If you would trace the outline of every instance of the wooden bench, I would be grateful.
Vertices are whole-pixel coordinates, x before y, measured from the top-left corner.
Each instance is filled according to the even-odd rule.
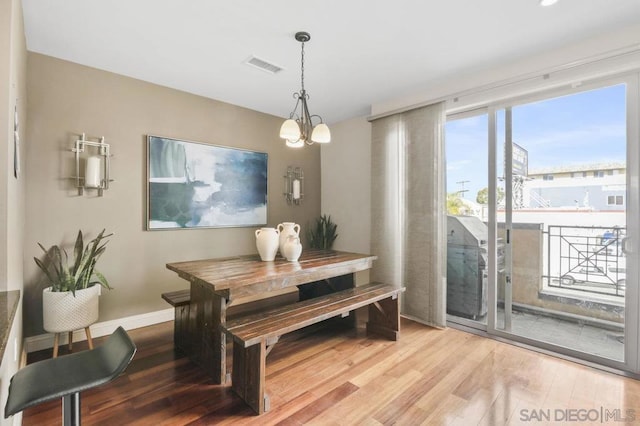
[[[161,294],[162,298],[175,308],[174,325],[174,345],[188,354],[187,347],[189,343],[188,328],[189,318],[190,290],[188,289],[165,293]]]
[[[399,304],[398,295],[405,289],[377,282],[362,286],[348,289],[260,313],[229,321],[225,325],[226,332],[233,338],[233,355],[232,388],[259,415],[269,410],[269,401],[265,391],[265,371],[266,357],[280,337],[285,334],[336,316],[346,316],[357,308],[369,305],[369,320],[367,324],[367,333],[374,333],[393,340],[398,340],[400,329]]]

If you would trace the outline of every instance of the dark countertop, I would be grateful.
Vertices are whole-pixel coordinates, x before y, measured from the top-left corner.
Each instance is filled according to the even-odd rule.
[[[20,290],[13,290],[11,291],[0,291],[0,359],[2,361],[7,344],[8,339],[18,305],[20,298]]]

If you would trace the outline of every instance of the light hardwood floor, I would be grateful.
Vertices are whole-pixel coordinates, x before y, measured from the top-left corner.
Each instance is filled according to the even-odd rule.
[[[606,412],[628,420],[634,415],[640,420],[640,382],[453,329],[437,330],[403,319],[401,338],[398,342],[366,337],[363,330],[348,330],[333,326],[316,327],[285,336],[267,358],[267,392],[271,398],[271,412],[256,417],[227,386],[213,385],[193,363],[173,350],[171,322],[131,331],[131,335],[138,347],[138,353],[124,375],[112,383],[82,394],[82,416],[85,425],[206,425],[210,424],[355,425],[442,425],[562,424],[554,421],[588,416],[592,421],[576,421],[569,424],[603,424],[595,416]],[[24,425],[60,425],[60,401],[54,401],[25,411]],[[49,351],[30,355],[30,362],[51,355]],[[74,350],[85,349],[82,342],[74,345]],[[551,421],[536,421],[548,414]],[[605,423],[622,424],[609,418]]]

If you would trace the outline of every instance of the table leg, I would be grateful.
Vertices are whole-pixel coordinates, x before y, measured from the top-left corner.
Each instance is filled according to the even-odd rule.
[[[226,320],[226,312],[227,302],[225,298],[213,292],[209,286],[195,282],[191,282],[191,296],[188,328],[190,343],[188,356],[206,371],[216,384],[224,384],[226,380],[226,338],[221,326]]]

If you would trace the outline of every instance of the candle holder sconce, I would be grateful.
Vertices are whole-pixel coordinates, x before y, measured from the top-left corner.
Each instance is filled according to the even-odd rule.
[[[299,205],[304,197],[304,174],[302,168],[289,166],[284,177],[284,195],[286,200],[289,205],[294,204]]]
[[[84,132],[80,139],[76,140],[74,147],[70,150],[75,153],[75,185],[78,190],[78,195],[82,196],[85,188],[98,190],[98,196],[103,196],[104,190],[109,189],[109,183],[113,181],[110,177],[110,145],[104,142],[104,137],[94,140],[86,140]],[[84,159],[84,174],[81,175],[82,163]]]

